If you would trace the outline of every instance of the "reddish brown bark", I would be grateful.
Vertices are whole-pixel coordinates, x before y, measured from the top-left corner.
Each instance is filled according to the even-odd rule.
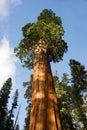
[[[62,130],[61,125],[59,114],[57,100],[53,84],[52,74],[51,72],[50,63],[47,54],[46,50],[43,45],[38,45],[35,50],[34,55],[35,56],[34,63],[34,73],[33,77],[32,92],[32,103],[30,119],[30,126],[29,130]]]

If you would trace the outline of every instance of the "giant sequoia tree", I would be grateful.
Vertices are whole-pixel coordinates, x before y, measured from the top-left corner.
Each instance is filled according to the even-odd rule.
[[[57,100],[53,84],[52,74],[51,72],[50,63],[51,61],[56,62],[60,62],[58,61],[62,60],[63,55],[67,50],[67,45],[63,39],[62,38],[63,34],[64,36],[64,30],[62,26],[61,18],[55,15],[52,10],[50,10],[44,9],[41,13],[36,22],[34,23],[29,23],[25,25],[22,29],[23,33],[23,38],[15,49],[16,54],[24,64],[24,66],[28,67],[30,69],[34,67],[33,81],[32,84],[32,103],[30,121],[30,130],[60,130],[62,129],[61,126],[59,114],[58,109]]]

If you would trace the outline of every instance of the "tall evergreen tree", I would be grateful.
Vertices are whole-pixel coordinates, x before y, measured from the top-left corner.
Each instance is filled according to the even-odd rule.
[[[87,126],[87,122],[85,110],[84,112],[83,108],[84,102],[83,100],[84,92],[86,92],[87,88],[87,71],[86,71],[84,66],[82,65],[78,61],[71,59],[70,62],[69,66],[70,64],[70,66],[72,78],[71,83],[72,81],[72,101],[73,113],[73,117],[75,124],[76,128],[82,130],[86,130]]]
[[[13,99],[12,107],[11,108],[8,113],[6,124],[6,130],[11,130],[15,129],[14,126],[15,128],[14,123],[14,109],[16,109],[18,105],[18,88],[15,92]]]
[[[30,121],[30,130],[52,130],[56,129],[57,130],[61,130],[61,123],[60,118],[58,113],[58,109],[57,100],[53,84],[53,80],[52,75],[50,64],[51,61],[56,62],[60,62],[58,61],[62,60],[63,55],[67,50],[67,46],[66,42],[62,39],[62,37],[64,34],[64,30],[62,26],[61,18],[55,15],[52,10],[44,9],[40,14],[40,15],[35,23],[29,23],[25,25],[22,29],[23,33],[23,38],[19,44],[17,48],[15,48],[16,57],[17,55],[20,59],[20,60],[24,62],[24,65],[30,69],[34,67],[33,81],[32,86],[32,103]]]
[[[70,88],[68,85],[68,79],[66,74],[64,72],[62,79],[62,81],[59,81],[58,75],[55,75],[53,76],[55,89],[56,92],[59,105],[60,115],[61,117],[63,130],[75,130],[73,126],[72,117],[71,117],[69,105],[70,105],[69,102],[69,98],[70,98],[69,94]]]
[[[10,77],[4,84],[0,91],[0,130],[5,130],[6,123],[7,113],[8,111],[7,106],[10,93],[12,85],[12,80]]]

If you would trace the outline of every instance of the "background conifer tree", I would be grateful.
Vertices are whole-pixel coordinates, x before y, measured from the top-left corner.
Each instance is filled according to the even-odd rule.
[[[72,108],[73,112],[72,110],[73,119],[75,126],[77,129],[84,130],[87,128],[87,123],[86,112],[84,108],[83,110],[84,104],[84,99],[83,101],[84,97],[84,93],[86,92],[87,88],[87,71],[85,69],[84,65],[81,65],[81,63],[75,60],[71,59],[70,62],[69,66],[70,64],[71,76],[72,76],[71,81],[72,85],[71,83],[72,88],[71,86],[71,91],[72,95],[71,93],[72,103]]]
[[[59,81],[58,75],[55,75],[53,76],[55,89],[58,101],[59,106],[60,116],[61,117],[63,130],[75,130],[73,126],[72,118],[70,113],[70,109],[69,104],[70,106],[69,102],[70,94],[69,96],[70,86],[68,86],[68,79],[67,74],[64,73],[62,79],[62,81]]]
[[[13,102],[11,108],[8,112],[8,114],[6,122],[6,130],[15,130],[15,129],[14,126],[15,128],[14,123],[14,116],[15,118],[14,113],[14,109],[16,109],[18,105],[18,88],[15,92],[13,99]]]
[[[10,77],[4,84],[1,89],[0,92],[0,130],[5,130],[6,125],[6,121],[8,112],[7,103],[8,105],[8,100],[10,96],[9,97],[11,90],[12,84],[12,80]]]

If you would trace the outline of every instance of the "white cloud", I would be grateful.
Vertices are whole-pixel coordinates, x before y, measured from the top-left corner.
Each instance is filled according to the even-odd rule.
[[[4,36],[0,42],[0,87],[2,87],[2,84],[10,77],[12,77],[13,78],[15,74],[16,69],[15,65],[16,59],[13,53],[13,50],[10,46],[9,40],[5,37]]]
[[[0,0],[0,18],[1,20],[7,17],[8,15],[9,17],[10,7],[10,6],[17,5],[21,4],[22,0]]]
[[[0,16],[1,18],[4,17],[8,16],[9,8],[9,0],[0,0]]]

